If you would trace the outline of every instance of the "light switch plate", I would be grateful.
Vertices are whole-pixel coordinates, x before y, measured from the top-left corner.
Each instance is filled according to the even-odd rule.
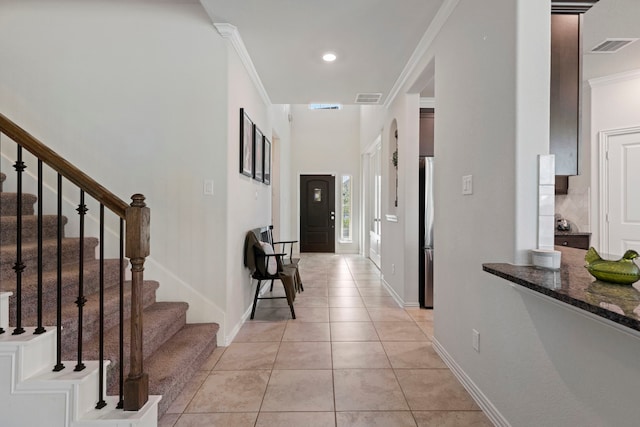
[[[469,195],[473,194],[473,179],[472,175],[467,175],[462,177],[462,194],[465,195]]]
[[[204,180],[203,189],[204,196],[205,195],[209,195],[213,196],[214,194],[214,181],[212,180]]]

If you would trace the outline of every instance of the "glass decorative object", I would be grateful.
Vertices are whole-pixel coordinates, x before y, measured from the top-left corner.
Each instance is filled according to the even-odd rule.
[[[633,260],[640,255],[634,250],[627,250],[621,259],[615,260],[606,260],[602,258],[593,247],[590,247],[585,256],[586,263],[585,267],[592,276],[599,280],[606,282],[623,285],[631,285],[640,279],[640,269]]]

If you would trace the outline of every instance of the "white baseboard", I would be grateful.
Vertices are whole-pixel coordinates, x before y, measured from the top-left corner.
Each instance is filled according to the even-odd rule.
[[[396,292],[393,288],[384,278],[382,275],[381,279],[382,283],[385,288],[400,307],[404,307],[405,305],[404,301],[403,300]]]
[[[246,310],[241,317],[239,321],[230,332],[229,334],[225,335],[224,340],[224,345],[229,346],[232,342],[235,337],[238,333],[240,329],[249,318],[253,307],[253,301]],[[268,287],[270,287],[270,281],[265,281],[260,291],[259,297],[263,295],[267,292],[266,289]]]
[[[457,378],[494,425],[498,427],[512,427],[509,423],[493,404],[456,362],[438,341],[435,337],[432,340],[433,347],[434,349]]]

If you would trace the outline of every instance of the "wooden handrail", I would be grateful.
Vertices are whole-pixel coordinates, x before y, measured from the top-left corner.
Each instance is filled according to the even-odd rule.
[[[59,155],[5,116],[0,113],[0,131],[27,150],[84,191],[113,212],[121,218],[125,218],[126,210],[130,206],[72,164],[64,159]]]

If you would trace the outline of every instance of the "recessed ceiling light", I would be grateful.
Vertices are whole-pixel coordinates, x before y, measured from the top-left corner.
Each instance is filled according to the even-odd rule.
[[[322,59],[326,62],[332,62],[336,60],[337,58],[337,57],[334,53],[330,52],[326,52],[322,57]]]

